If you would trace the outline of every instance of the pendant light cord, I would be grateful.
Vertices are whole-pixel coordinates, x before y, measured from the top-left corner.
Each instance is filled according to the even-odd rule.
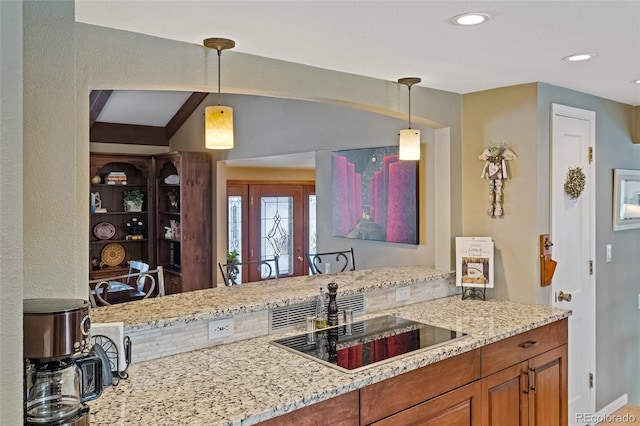
[[[218,56],[218,106],[222,105],[221,104],[221,96],[220,92],[221,82],[221,50],[217,50]]]
[[[411,85],[409,85],[408,88],[408,94],[409,100],[408,104],[409,106],[408,113],[409,117],[408,121],[409,123],[409,127],[407,128],[411,129]]]

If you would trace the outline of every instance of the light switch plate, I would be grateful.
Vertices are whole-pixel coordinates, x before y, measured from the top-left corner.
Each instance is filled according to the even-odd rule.
[[[612,246],[611,244],[607,244],[606,247],[606,263],[608,263],[612,261]]]

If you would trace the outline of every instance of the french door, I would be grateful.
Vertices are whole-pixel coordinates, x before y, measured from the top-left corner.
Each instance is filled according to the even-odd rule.
[[[315,220],[315,212],[311,210],[315,204],[315,186],[310,184],[270,183],[229,183],[227,187],[229,224],[228,241],[229,250],[238,250],[241,261],[253,261],[272,258],[278,255],[279,267],[279,277],[308,275],[308,268],[304,260],[304,254],[309,248],[309,240],[316,240],[310,233],[310,222]],[[241,282],[251,282],[269,278],[265,273],[265,269],[243,268]]]

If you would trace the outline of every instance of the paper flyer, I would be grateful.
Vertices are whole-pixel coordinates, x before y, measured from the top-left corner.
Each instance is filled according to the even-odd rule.
[[[491,237],[456,237],[456,286],[461,287],[494,288],[494,273],[493,268],[494,244]]]

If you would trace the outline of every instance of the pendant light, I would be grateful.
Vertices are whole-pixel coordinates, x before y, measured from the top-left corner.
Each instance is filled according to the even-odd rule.
[[[217,50],[218,56],[218,106],[207,106],[205,109],[205,146],[209,149],[231,149],[234,145],[233,116],[233,108],[226,106],[221,106],[220,101],[220,76],[221,72],[220,63],[222,50],[230,49],[236,46],[233,40],[222,38],[209,38],[204,40],[204,47],[211,48]]]
[[[397,83],[407,85],[409,92],[409,118],[408,122],[409,124],[408,129],[404,129],[400,130],[399,139],[399,160],[420,160],[420,130],[411,128],[411,86],[421,82],[421,78],[415,77],[399,78]]]

